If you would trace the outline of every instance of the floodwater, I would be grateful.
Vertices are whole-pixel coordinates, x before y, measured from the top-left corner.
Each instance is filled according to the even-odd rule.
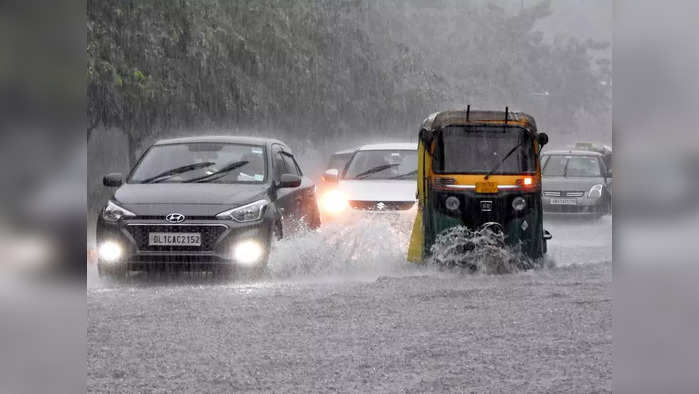
[[[555,237],[549,242],[547,264],[543,268],[497,275],[419,266],[404,261],[412,218],[362,217],[329,224],[321,229],[277,242],[267,272],[261,280],[224,283],[198,278],[165,282],[138,277],[124,284],[100,281],[92,264],[88,267],[87,391],[167,392],[298,391],[410,392],[463,391],[611,391],[612,361],[612,219],[608,216],[598,220],[546,218],[545,226]]]

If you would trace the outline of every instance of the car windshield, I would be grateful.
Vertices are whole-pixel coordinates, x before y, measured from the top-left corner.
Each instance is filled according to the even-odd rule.
[[[532,173],[536,172],[536,165],[531,136],[523,129],[518,127],[472,126],[450,126],[442,129],[437,138],[433,161],[433,168],[436,173],[451,173],[486,174],[493,170],[492,174],[513,174]]]
[[[366,150],[364,151],[357,151],[347,166],[347,170],[343,178],[346,179],[369,179],[374,180],[378,179],[385,180],[392,179],[394,180],[407,179],[415,180],[417,173],[417,150]]]
[[[264,146],[260,146],[226,143],[207,143],[184,143],[161,145],[155,145],[146,152],[130,176],[129,183],[175,183],[198,182],[223,183],[263,183],[266,178],[266,158]]]
[[[545,155],[543,162],[543,168],[542,175],[548,177],[601,177],[602,173],[598,158],[594,156],[555,155]]]

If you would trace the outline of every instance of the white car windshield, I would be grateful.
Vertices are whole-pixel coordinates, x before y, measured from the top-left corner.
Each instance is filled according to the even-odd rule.
[[[391,179],[396,180],[405,179],[412,180],[416,179],[417,171],[417,150],[366,150],[364,151],[357,151],[351,160],[343,177],[344,179],[361,180],[359,179],[376,180],[386,180]]]

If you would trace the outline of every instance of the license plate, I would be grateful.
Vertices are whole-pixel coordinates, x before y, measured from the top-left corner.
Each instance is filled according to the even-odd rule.
[[[152,232],[149,235],[149,246],[201,246],[201,233],[174,233]]]
[[[555,205],[577,205],[577,200],[573,198],[574,199],[562,198],[551,198],[550,200],[550,204]]]
[[[496,182],[477,182],[475,186],[476,186],[476,193],[490,194],[497,193],[498,191],[498,187]]]

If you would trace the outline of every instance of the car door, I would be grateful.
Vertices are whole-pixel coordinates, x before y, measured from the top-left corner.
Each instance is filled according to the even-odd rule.
[[[298,188],[279,188],[275,186],[276,206],[282,218],[282,233],[290,233],[292,229],[291,223],[294,221],[296,215],[295,211],[297,203],[296,201],[297,191]],[[282,174],[289,173],[282,153],[283,149],[281,145],[276,144],[272,146],[273,180],[276,186]]]
[[[282,157],[284,158],[287,170],[292,174],[299,176],[302,181],[296,192],[295,199],[296,205],[295,210],[295,214],[298,219],[303,219],[306,225],[312,228],[317,228],[320,224],[320,217],[315,196],[315,183],[308,177],[304,176],[302,171],[295,158],[290,152],[282,151]]]

